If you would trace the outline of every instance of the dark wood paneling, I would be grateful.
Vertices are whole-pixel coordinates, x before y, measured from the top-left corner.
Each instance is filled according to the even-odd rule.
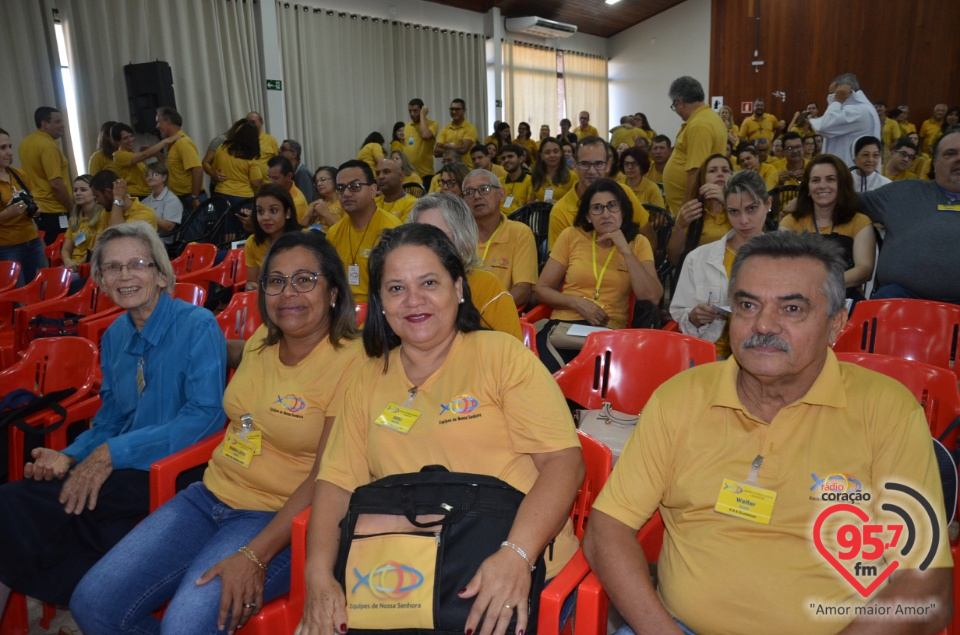
[[[608,38],[657,14],[683,2],[685,0],[624,0],[614,5],[607,5],[601,0],[429,0],[444,5],[485,13],[495,6],[499,7],[502,17],[518,17],[535,16],[576,25],[579,32]]]
[[[710,93],[724,96],[740,121],[739,104],[763,95],[769,111],[787,121],[809,101],[816,101],[823,112],[829,82],[843,72],[855,72],[866,95],[872,100],[885,100],[891,108],[901,103],[911,106],[910,120],[918,126],[930,116],[934,104],[960,105],[960,52],[955,33],[960,20],[960,3],[956,0],[928,0],[921,2],[902,2],[891,0],[712,0]],[[760,15],[759,57],[765,64],[757,71],[751,66],[756,46],[756,14]],[[778,91],[787,93],[785,103],[772,94]]]

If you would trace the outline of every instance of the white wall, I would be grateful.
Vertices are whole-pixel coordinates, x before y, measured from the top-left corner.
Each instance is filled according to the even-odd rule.
[[[687,0],[687,1],[649,19],[609,39],[609,119],[612,125],[624,114],[642,112],[647,115],[651,128],[674,139],[682,121],[670,108],[667,92],[672,81],[682,75],[690,75],[703,83],[707,99],[712,96],[709,87],[711,20],[711,0]]]

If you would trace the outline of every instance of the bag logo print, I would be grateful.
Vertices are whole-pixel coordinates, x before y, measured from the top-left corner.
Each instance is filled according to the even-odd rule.
[[[402,599],[421,586],[424,581],[424,575],[413,567],[393,561],[389,561],[375,568],[364,577],[355,567],[352,572],[359,578],[350,593],[354,595],[359,587],[364,586],[369,588],[373,596],[379,599]],[[396,581],[391,585],[387,579],[392,577]]]

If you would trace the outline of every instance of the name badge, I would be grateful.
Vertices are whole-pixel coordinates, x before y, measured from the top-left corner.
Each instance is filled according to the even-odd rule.
[[[351,286],[360,286],[360,270],[359,265],[353,264],[348,267],[348,281]]]
[[[407,140],[408,145],[413,146],[414,144],[414,139],[415,138],[411,137]]]
[[[776,498],[777,492],[746,483],[724,478],[722,484],[715,507],[715,512],[761,524],[769,524],[771,519]]]
[[[506,208],[510,208],[512,205],[514,200],[514,196],[510,194],[505,200],[503,206]]]
[[[946,205],[941,203],[938,207],[938,211],[947,211],[960,212],[960,204],[952,204]]]
[[[68,226],[68,219],[67,217],[64,213],[63,215],[59,215],[59,225],[60,229],[66,229]]]
[[[82,245],[85,241],[86,239],[85,232],[80,231],[80,233],[76,235],[74,240],[76,245],[78,246]]]
[[[399,432],[406,435],[422,413],[418,410],[399,405],[394,402],[389,402],[386,408],[377,418],[374,422],[377,425]]]
[[[229,433],[223,445],[222,455],[240,465],[241,467],[248,468],[257,452],[253,446],[235,434]]]
[[[554,191],[553,188],[549,188],[545,190],[544,195],[544,200],[548,200],[553,199],[553,195]]]

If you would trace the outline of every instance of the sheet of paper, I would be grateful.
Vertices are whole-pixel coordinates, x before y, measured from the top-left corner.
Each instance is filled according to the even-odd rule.
[[[566,333],[571,336],[585,337],[591,333],[607,331],[611,329],[605,327],[601,327],[586,325],[572,325]]]

